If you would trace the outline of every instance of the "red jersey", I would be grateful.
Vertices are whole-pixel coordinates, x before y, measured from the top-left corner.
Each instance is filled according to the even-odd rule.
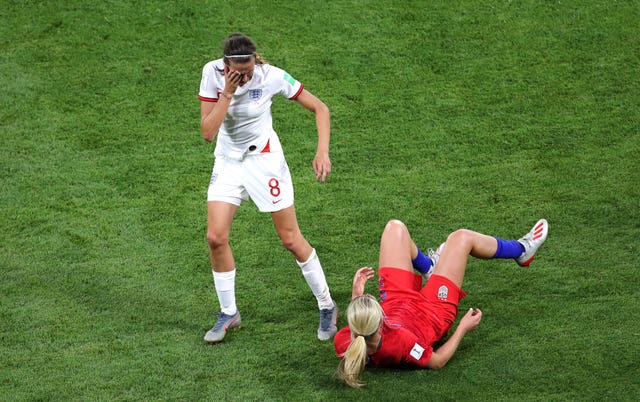
[[[368,356],[367,364],[384,367],[396,367],[411,366],[425,368],[430,359],[433,351],[432,347],[420,342],[417,336],[405,328],[398,325],[389,325],[385,323],[381,329],[382,338],[380,348],[373,354]],[[344,327],[334,336],[334,345],[338,356],[342,355],[351,343],[351,336],[349,327]]]
[[[381,345],[375,353],[368,356],[368,364],[391,367],[426,367],[433,353],[432,345],[446,335],[454,321],[458,303],[466,294],[447,278],[439,275],[432,275],[424,288],[420,289],[421,280],[420,276],[407,271],[383,266],[379,271],[379,283],[382,300],[381,305],[385,313],[385,317],[381,332]],[[350,327],[344,327],[334,336],[334,345],[337,354],[340,358],[351,343]]]

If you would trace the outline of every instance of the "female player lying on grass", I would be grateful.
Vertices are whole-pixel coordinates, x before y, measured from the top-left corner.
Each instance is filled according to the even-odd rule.
[[[417,247],[404,224],[397,220],[389,220],[382,235],[379,256],[379,288],[380,304],[373,295],[364,294],[365,283],[376,274],[370,266],[358,269],[353,280],[352,300],[347,309],[348,327],[344,327],[335,335],[334,344],[337,354],[341,359],[337,374],[348,386],[356,388],[365,385],[359,378],[366,365],[389,367],[401,367],[438,369],[443,367],[452,357],[464,335],[478,326],[483,314],[479,309],[469,309],[462,318],[452,336],[435,351],[433,345],[447,334],[456,318],[459,302],[467,294],[461,289],[468,256],[485,259],[496,258],[513,258],[521,266],[528,266],[539,248],[545,242],[548,232],[548,222],[541,218],[528,233],[518,240],[504,240],[465,229],[460,229],[450,234],[445,242],[427,257]],[[422,277],[414,272],[414,268],[428,278],[426,285],[422,287]]]

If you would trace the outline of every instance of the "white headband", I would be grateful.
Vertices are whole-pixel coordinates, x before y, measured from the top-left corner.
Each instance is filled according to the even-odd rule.
[[[238,59],[243,58],[248,58],[256,55],[254,54],[256,53],[251,53],[253,54],[239,55],[226,55],[223,57],[231,59],[238,58]]]

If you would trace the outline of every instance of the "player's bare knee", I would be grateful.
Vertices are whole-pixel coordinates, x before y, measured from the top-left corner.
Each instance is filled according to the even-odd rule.
[[[473,232],[467,229],[459,229],[449,234],[446,243],[448,245],[458,245],[453,247],[466,245],[472,241],[473,236]]]
[[[208,230],[206,238],[210,248],[213,249],[228,245],[229,241],[229,235],[223,235],[211,230]]]
[[[397,219],[392,219],[387,222],[387,224],[385,230],[388,229],[393,230],[391,229],[398,228],[406,228],[405,224],[401,221]]]
[[[287,232],[289,233],[284,233],[279,235],[281,242],[282,246],[289,251],[293,252],[298,244],[300,240],[301,236],[298,235],[294,233],[291,233]]]
[[[388,221],[383,232],[383,236],[391,236],[399,238],[405,236],[408,231],[405,224],[401,220],[393,219]]]

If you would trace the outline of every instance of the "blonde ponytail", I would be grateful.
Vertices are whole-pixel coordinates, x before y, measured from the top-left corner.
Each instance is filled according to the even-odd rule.
[[[343,355],[338,368],[338,377],[347,385],[353,388],[360,388],[365,384],[358,378],[363,371],[366,363],[366,343],[363,336],[357,336],[351,343]]]
[[[352,336],[352,342],[342,356],[342,359],[339,364],[337,375],[345,384],[353,388],[359,388],[366,384],[359,379],[359,378],[365,367],[367,359],[367,344],[365,338],[369,337],[377,332],[383,319],[384,313],[379,303],[371,295],[365,295],[354,298],[349,305],[347,309],[347,318]]]

